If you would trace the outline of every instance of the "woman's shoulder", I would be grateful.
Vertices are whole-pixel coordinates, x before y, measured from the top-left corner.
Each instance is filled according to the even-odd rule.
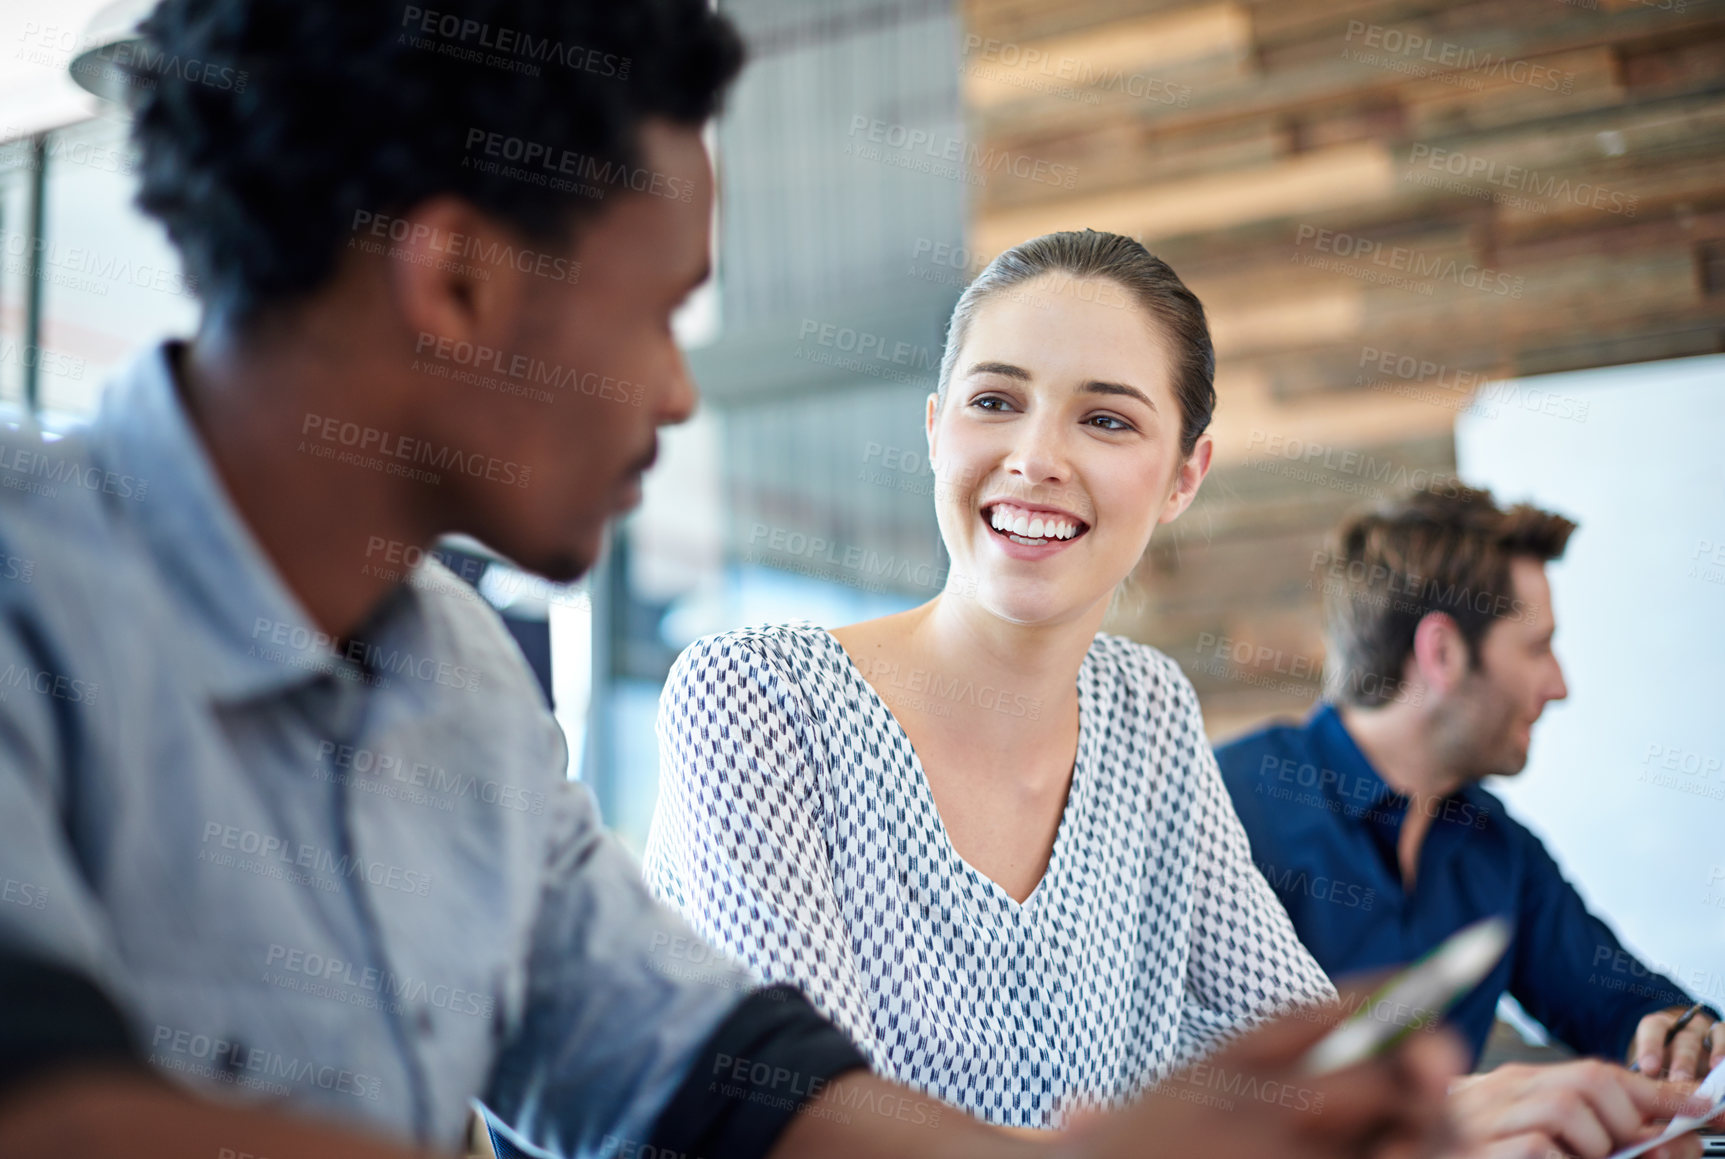
[[[1123,695],[1196,707],[1196,697],[1189,680],[1176,662],[1156,647],[1121,636],[1099,632],[1094,639],[1086,660],[1100,672],[1111,678]]]
[[[689,644],[674,663],[667,685],[694,684],[712,690],[765,683],[780,683],[799,688],[821,687],[834,681],[839,673],[832,657],[837,644],[826,630],[809,622],[751,626],[701,637]]]
[[[825,663],[820,628],[805,623],[742,628],[701,637],[689,644],[674,662],[658,701],[657,732],[661,748],[661,801],[702,799],[711,808],[751,809],[765,799],[761,793],[788,793],[798,800],[809,800],[821,790],[826,762],[826,743],[821,705],[835,699],[820,682]]]
[[[685,648],[682,656],[710,660],[734,653],[748,653],[763,658],[813,655],[831,636],[827,630],[807,621],[779,624],[753,625],[711,634],[696,639]]]
[[[1099,632],[1085,661],[1092,668],[1091,693],[1100,716],[1106,720],[1113,760],[1105,763],[1137,784],[1141,777],[1160,783],[1171,777],[1174,784],[1188,785],[1204,772],[1199,750],[1208,751],[1208,742],[1199,701],[1191,684],[1173,658],[1151,645]],[[1149,761],[1123,758],[1126,753],[1138,754]],[[1148,771],[1151,767],[1161,771],[1153,776]]]

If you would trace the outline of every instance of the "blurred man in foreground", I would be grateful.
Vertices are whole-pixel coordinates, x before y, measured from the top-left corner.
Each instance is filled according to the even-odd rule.
[[[477,0],[432,8],[351,0],[166,0],[146,22],[147,44],[109,55],[137,84],[142,207],[164,223],[204,301],[197,337],[147,350],[114,386],[95,425],[58,443],[19,434],[0,443],[0,553],[29,563],[0,585],[0,872],[9,904],[0,905],[0,1155],[375,1156],[454,1147],[476,1099],[510,1139],[569,1156],[1009,1156],[1043,1151],[871,1076],[856,1048],[791,989],[755,990],[741,968],[710,959],[680,920],[647,897],[634,864],[600,828],[587,790],[564,781],[565,743],[498,620],[425,553],[442,534],[464,531],[551,580],[578,578],[595,560],[607,522],[637,502],[659,426],[686,419],[697,398],[671,334],[671,313],[707,275],[713,177],[699,134],[741,62],[736,34],[703,0]],[[1255,1088],[1310,1091],[1323,1114],[1277,1098],[1240,1098],[1231,1107],[1156,1097],[1062,1137],[1065,1155],[1348,1156],[1417,1152],[1433,1139],[1454,1049],[1437,1037],[1328,1077],[1301,1077],[1297,1060],[1324,1027],[1317,1019],[1273,1025],[1210,1063]]]

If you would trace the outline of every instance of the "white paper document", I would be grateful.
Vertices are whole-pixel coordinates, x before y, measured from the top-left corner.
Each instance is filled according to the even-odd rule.
[[[1705,1124],[1725,1112],[1725,1062],[1713,1069],[1695,1092],[1697,1096],[1711,1100],[1712,1110],[1697,1117],[1681,1116],[1674,1118],[1664,1132],[1657,1137],[1615,1153],[1608,1159],[1632,1159],[1645,1153],[1666,1142]]]

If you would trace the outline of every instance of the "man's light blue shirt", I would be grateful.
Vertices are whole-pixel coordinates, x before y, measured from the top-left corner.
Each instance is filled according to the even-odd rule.
[[[495,616],[440,564],[424,562],[340,651],[320,634],[236,513],[177,397],[168,344],[146,353],[116,382],[92,427],[56,443],[11,431],[0,444],[0,947],[44,955],[102,983],[119,1003],[156,1070],[201,1090],[288,1101],[445,1149],[457,1143],[470,1100],[478,1096],[535,1143],[572,1154],[605,1154],[642,1139],[703,1043],[750,987],[741,970],[707,960],[690,970],[675,955],[693,939],[682,920],[649,898],[632,859],[601,829],[588,791],[565,780],[566,748],[524,662]]]

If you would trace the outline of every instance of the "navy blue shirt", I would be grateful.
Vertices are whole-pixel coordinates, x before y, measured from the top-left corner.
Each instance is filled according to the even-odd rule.
[[[1509,816],[1496,796],[1473,784],[1445,798],[1419,801],[1434,820],[1419,854],[1414,890],[1404,892],[1397,853],[1398,834],[1411,800],[1386,786],[1352,738],[1333,706],[1322,705],[1304,725],[1274,725],[1221,746],[1216,753],[1222,775],[1251,842],[1254,860],[1284,904],[1301,939],[1332,978],[1406,964],[1474,920],[1503,914],[1515,929],[1511,947],[1488,979],[1458,1003],[1448,1019],[1469,1044],[1476,1064],[1491,1029],[1497,1000],[1506,990],[1547,1029],[1578,1052],[1622,1060],[1642,1016],[1692,1001],[1673,981],[1640,963],[1586,907],[1537,837]]]

